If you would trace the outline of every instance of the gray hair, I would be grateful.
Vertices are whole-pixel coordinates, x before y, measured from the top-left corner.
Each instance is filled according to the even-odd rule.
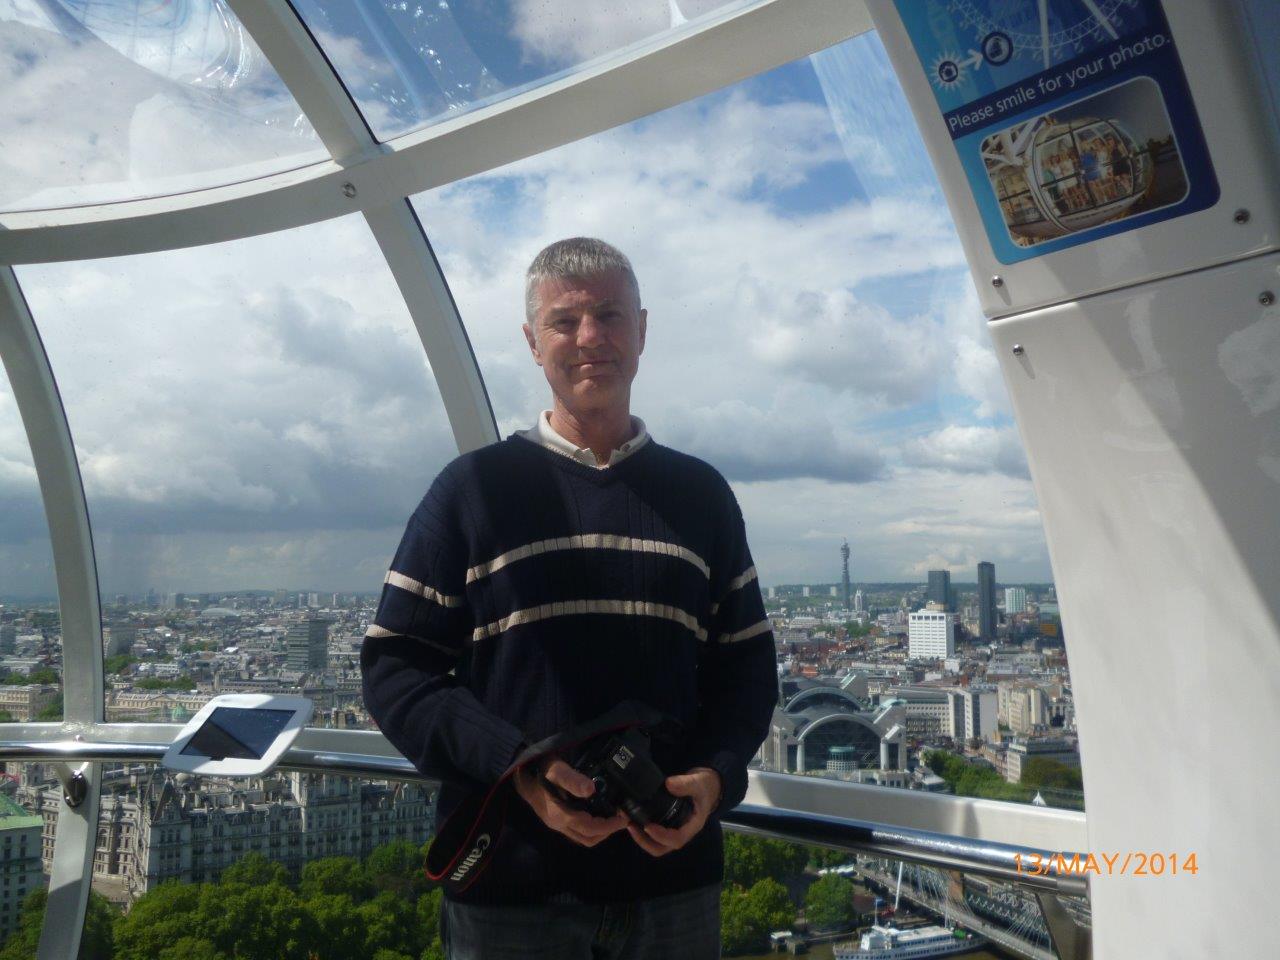
[[[597,238],[575,237],[557,241],[547,246],[536,255],[526,273],[525,299],[527,320],[532,323],[540,306],[537,299],[538,286],[545,280],[570,278],[579,279],[590,279],[615,271],[623,274],[635,298],[637,309],[640,303],[639,285],[629,259],[618,249]]]

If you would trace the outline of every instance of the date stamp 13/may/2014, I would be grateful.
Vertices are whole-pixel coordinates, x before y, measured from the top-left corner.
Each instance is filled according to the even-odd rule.
[[[1042,853],[1014,854],[1016,873],[1034,876],[1058,875],[1063,876],[1116,876],[1155,877],[1184,875],[1195,876],[1200,870],[1196,852],[1183,853],[1133,850],[1125,852],[1101,853]]]

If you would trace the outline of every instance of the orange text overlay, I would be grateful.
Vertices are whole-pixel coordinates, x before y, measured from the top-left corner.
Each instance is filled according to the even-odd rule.
[[[1196,853],[1129,851],[1112,853],[1053,853],[1014,854],[1016,870],[1019,874],[1041,876],[1047,875],[1154,876],[1195,875],[1199,872]]]

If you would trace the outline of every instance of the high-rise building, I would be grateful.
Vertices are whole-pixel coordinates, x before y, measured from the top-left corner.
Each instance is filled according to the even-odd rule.
[[[806,597],[810,597],[810,587],[806,585],[802,589],[802,596]]]
[[[995,732],[997,726],[998,708],[997,692],[990,690],[977,690],[965,688],[947,690],[949,706],[948,735],[957,740],[984,739]]]
[[[842,569],[842,595],[843,605],[845,609],[849,609],[851,601],[851,586],[849,568],[850,549],[846,538],[841,547]]]
[[[1027,609],[1027,597],[1026,590],[1021,587],[1006,587],[1004,593],[1006,614],[1011,615],[1016,614],[1025,613]]]
[[[957,618],[955,614],[941,609],[927,609],[911,613],[909,620],[909,657],[913,659],[939,659],[953,656],[955,652],[955,642]]]
[[[32,813],[6,795],[0,795],[0,864],[5,880],[0,897],[0,937],[6,938],[17,929],[23,901],[30,892],[44,885],[42,862],[42,835],[44,822],[41,815]]]
[[[323,670],[327,667],[329,621],[314,617],[294,622],[289,625],[286,634],[286,666],[290,669],[305,671]]]
[[[981,561],[977,566],[978,587],[979,638],[986,643],[995,640],[997,620],[995,588],[995,570],[993,562]]]
[[[928,586],[925,602],[933,602],[946,609],[951,610],[953,597],[951,589],[950,574],[949,570],[931,570],[928,574]]]
[[[853,606],[854,613],[861,613],[865,612],[865,603],[863,591],[859,589],[854,593]]]

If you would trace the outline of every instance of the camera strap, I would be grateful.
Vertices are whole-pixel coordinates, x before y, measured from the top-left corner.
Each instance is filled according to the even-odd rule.
[[[515,792],[511,780],[519,768],[543,757],[578,745],[597,736],[638,726],[661,730],[669,727],[675,721],[648,705],[635,701],[623,701],[614,708],[589,722],[554,735],[525,748],[486,793],[474,792],[464,799],[439,828],[426,856],[426,876],[454,894],[469,888],[492,858],[505,824],[507,806]]]

